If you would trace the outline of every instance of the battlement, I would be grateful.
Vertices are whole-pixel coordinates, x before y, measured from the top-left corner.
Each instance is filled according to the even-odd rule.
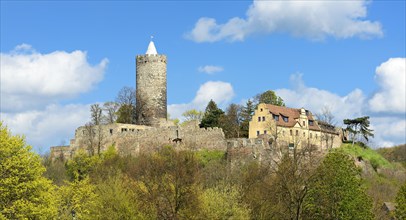
[[[138,55],[136,56],[136,60],[137,64],[140,63],[157,62],[161,62],[165,63],[167,62],[167,58],[166,55],[158,54],[150,54],[148,55]]]

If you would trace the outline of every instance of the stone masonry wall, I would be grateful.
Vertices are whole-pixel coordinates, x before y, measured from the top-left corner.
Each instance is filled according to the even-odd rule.
[[[136,98],[137,124],[153,126],[157,127],[159,123],[159,119],[167,119],[167,82],[166,73],[167,75],[166,64],[167,60],[165,55],[138,55],[136,58]]]
[[[139,125],[125,124],[114,123],[116,124],[103,125],[90,127],[83,126],[76,129],[75,138],[71,140],[70,147],[51,147],[51,154],[52,158],[56,158],[63,154],[66,159],[71,158],[76,150],[81,149],[87,150],[92,149],[96,154],[99,143],[101,152],[105,151],[108,147],[114,145],[118,152],[123,155],[137,155],[142,152],[148,152],[166,145],[171,145],[178,149],[202,150],[200,149],[219,150],[226,151],[227,145],[223,131],[219,128],[200,128],[197,126],[177,126],[161,127],[157,128]]]

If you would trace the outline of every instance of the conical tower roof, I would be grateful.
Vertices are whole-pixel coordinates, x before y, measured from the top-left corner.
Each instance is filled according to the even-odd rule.
[[[155,46],[153,41],[151,40],[148,46],[148,48],[146,52],[146,55],[156,55],[158,54]]]

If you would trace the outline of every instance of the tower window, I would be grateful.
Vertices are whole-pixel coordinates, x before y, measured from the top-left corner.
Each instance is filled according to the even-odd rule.
[[[264,134],[267,134],[267,130],[264,130]]]
[[[300,135],[299,134],[298,130],[296,130],[296,136]]]
[[[260,131],[257,131],[257,136],[261,135],[260,134]]]
[[[261,107],[260,111],[262,112],[263,110]]]
[[[265,121],[265,116],[263,116],[262,119],[262,121]]]
[[[302,126],[306,126],[306,125],[304,120],[302,124],[304,125]]]
[[[258,117],[258,122],[262,121],[261,120],[261,117]]]

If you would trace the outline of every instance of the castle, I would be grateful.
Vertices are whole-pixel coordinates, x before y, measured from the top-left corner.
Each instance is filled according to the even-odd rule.
[[[59,146],[51,147],[51,158],[63,158],[68,159],[72,158],[77,150],[82,149],[87,150],[91,155],[105,151],[110,146],[114,146],[121,155],[137,155],[142,152],[147,152],[166,145],[172,145],[176,149],[205,150],[218,150],[226,152],[228,160],[252,159],[261,161],[271,159],[270,148],[274,137],[268,136],[273,133],[266,128],[272,120],[278,121],[275,115],[280,115],[282,120],[285,115],[296,121],[294,125],[296,131],[307,131],[307,135],[321,135],[323,132],[318,125],[316,130],[312,129],[316,125],[302,124],[302,121],[310,122],[314,120],[308,115],[306,110],[300,110],[300,114],[290,115],[284,111],[283,107],[277,108],[270,105],[259,104],[250,124],[249,138],[226,139],[221,128],[200,128],[197,121],[188,122],[181,126],[175,125],[167,119],[167,70],[166,66],[167,62],[166,56],[158,54],[152,39],[145,54],[136,56],[136,124],[123,124],[117,123],[101,125],[87,125],[77,128],[75,132],[75,138],[71,140],[69,146]],[[334,129],[330,131],[333,138],[339,135]],[[286,143],[293,148],[291,140],[285,139]],[[276,123],[276,128],[285,127],[280,123]],[[318,146],[321,150],[323,144],[321,141]],[[337,143],[341,142],[341,138],[336,138]],[[298,148],[304,144],[296,144]],[[286,132],[288,128],[280,131]],[[258,121],[253,120],[258,117]]]

